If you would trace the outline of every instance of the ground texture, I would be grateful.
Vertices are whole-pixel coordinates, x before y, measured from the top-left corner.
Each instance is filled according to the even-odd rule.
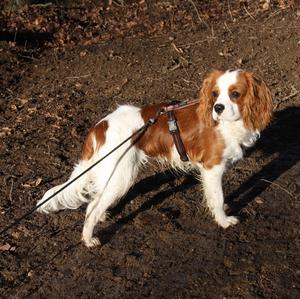
[[[256,147],[245,154],[245,159],[233,166],[224,176],[224,188],[227,201],[232,211],[240,216],[241,224],[226,230],[217,227],[203,205],[201,187],[190,175],[178,175],[153,167],[143,171],[137,183],[116,208],[112,209],[110,220],[98,226],[97,233],[103,245],[89,250],[80,242],[81,230],[84,219],[84,208],[74,211],[65,211],[52,215],[43,215],[35,213],[10,230],[0,241],[0,298],[248,298],[300,298],[300,264],[299,260],[300,120],[300,16],[298,8],[266,7],[229,4],[207,7],[196,1],[144,2],[126,4],[117,0],[108,11],[98,10],[89,28],[79,17],[69,17],[79,29],[74,31],[61,22],[62,30],[52,35],[29,35],[12,39],[11,22],[1,21],[8,28],[0,43],[0,225],[1,229],[33,207],[47,189],[66,180],[80,155],[82,143],[90,127],[119,104],[129,103],[138,105],[196,97],[205,75],[212,69],[242,68],[256,72],[269,84],[274,97],[274,115],[272,124],[266,129]]]

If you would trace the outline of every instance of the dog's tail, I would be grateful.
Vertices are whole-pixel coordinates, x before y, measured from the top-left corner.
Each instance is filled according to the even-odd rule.
[[[88,174],[86,174],[81,177],[68,186],[51,199],[47,201],[47,199],[60,189],[63,187],[89,167],[88,161],[80,161],[75,167],[68,181],[60,185],[58,185],[52,188],[45,193],[42,199],[37,202],[37,205],[43,204],[37,210],[40,212],[47,213],[53,212],[64,209],[76,209],[84,203],[89,201],[89,195],[92,191],[91,190],[92,187],[90,182],[90,178]],[[45,202],[44,204],[41,203]]]

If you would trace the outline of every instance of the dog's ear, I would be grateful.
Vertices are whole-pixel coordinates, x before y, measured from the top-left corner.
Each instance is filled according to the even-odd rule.
[[[200,91],[200,103],[198,109],[198,114],[200,118],[201,121],[203,121],[205,126],[212,126],[216,123],[213,119],[212,115],[214,103],[215,103],[216,99],[214,88],[216,87],[216,80],[225,72],[218,70],[214,70],[206,77],[202,85],[202,87]]]
[[[246,129],[247,128],[253,131],[261,131],[270,123],[272,115],[273,107],[272,100],[272,96],[270,90],[264,81],[252,73],[249,72],[245,72],[241,75],[245,76],[248,86],[248,90],[246,94],[241,108],[241,112]]]

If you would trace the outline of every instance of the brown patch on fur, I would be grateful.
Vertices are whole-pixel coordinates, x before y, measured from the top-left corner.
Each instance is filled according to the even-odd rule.
[[[223,71],[215,70],[214,70],[207,76],[203,83],[200,93],[200,104],[198,108],[198,113],[200,118],[204,123],[207,127],[213,126],[216,124],[212,117],[213,106],[217,98],[213,96],[213,91],[219,92],[218,91],[218,87],[216,86],[216,82],[219,77],[224,73]]]
[[[85,140],[82,151],[82,159],[84,160],[88,160],[92,157],[94,153],[98,151],[101,146],[105,143],[106,136],[106,132],[108,128],[108,122],[106,121],[102,121],[94,127],[90,129],[88,134]],[[95,142],[96,144],[96,148],[94,148]]]
[[[176,114],[181,135],[184,144],[191,161],[196,162],[201,162],[205,168],[209,169],[215,165],[221,163],[223,157],[223,153],[225,146],[225,144],[221,135],[214,126],[208,126],[199,116],[199,107],[197,110],[197,106],[193,106],[183,110],[179,110]]]
[[[257,130],[261,131],[270,123],[272,115],[273,108],[272,101],[272,96],[270,91],[265,82],[258,78],[252,73],[248,72],[241,72],[239,75],[239,81],[244,82],[243,84],[247,85],[246,93],[242,96],[238,102],[241,114],[246,128],[247,128],[253,131]]]
[[[243,80],[238,80],[238,82],[234,84],[229,87],[228,94],[230,97],[231,101],[238,103],[240,100],[241,99],[247,94],[248,90],[248,83]],[[231,95],[233,91],[236,91],[241,95],[237,98],[232,98]]]
[[[215,127],[208,127],[206,123],[200,118],[198,105],[194,105],[174,112],[175,114],[181,137],[191,161],[195,163],[198,162],[202,163],[205,168],[210,168],[222,161],[224,146],[225,148],[224,142],[221,136],[218,132]],[[166,115],[162,115],[155,124],[148,128],[148,130],[141,136],[137,142],[137,147],[144,151],[147,156],[154,157],[163,157],[170,161],[171,153],[174,143],[171,134],[169,133]],[[141,115],[145,122],[151,117],[153,117],[156,113],[163,105],[159,105],[147,106],[142,109]]]
[[[170,159],[171,155],[171,150],[173,143],[172,137],[168,131],[167,118],[165,114],[159,117],[156,123],[148,128],[139,139],[137,142],[137,147],[143,150],[147,156],[152,157],[159,157],[159,156],[163,158]],[[141,115],[144,121],[146,122],[152,117],[154,117],[157,112],[164,104],[154,105],[146,106],[142,108]]]

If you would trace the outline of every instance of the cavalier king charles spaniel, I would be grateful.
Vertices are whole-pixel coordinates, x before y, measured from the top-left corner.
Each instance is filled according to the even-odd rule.
[[[48,213],[64,209],[76,209],[84,203],[88,203],[82,235],[82,239],[87,247],[91,247],[100,244],[99,239],[93,236],[94,227],[100,221],[104,221],[107,209],[117,203],[120,198],[124,196],[133,184],[142,165],[154,159],[160,162],[166,163],[173,168],[187,171],[193,169],[199,173],[203,187],[205,200],[209,209],[217,224],[224,228],[238,223],[238,218],[234,216],[227,216],[224,209],[224,199],[222,187],[222,176],[227,166],[243,157],[243,147],[252,147],[260,136],[260,132],[270,123],[272,112],[272,98],[270,90],[264,82],[252,73],[241,70],[233,70],[223,71],[215,70],[208,75],[204,82],[201,90],[199,103],[176,111],[175,114],[180,133],[189,161],[185,162],[181,161],[168,128],[167,115],[161,115],[156,122],[138,137],[127,142],[102,162],[39,208],[40,212]],[[141,127],[162,108],[164,104],[154,104],[140,108],[130,105],[123,105],[97,123],[89,132],[83,145],[82,156],[68,181],[49,190],[37,204],[40,204],[123,141]]]

